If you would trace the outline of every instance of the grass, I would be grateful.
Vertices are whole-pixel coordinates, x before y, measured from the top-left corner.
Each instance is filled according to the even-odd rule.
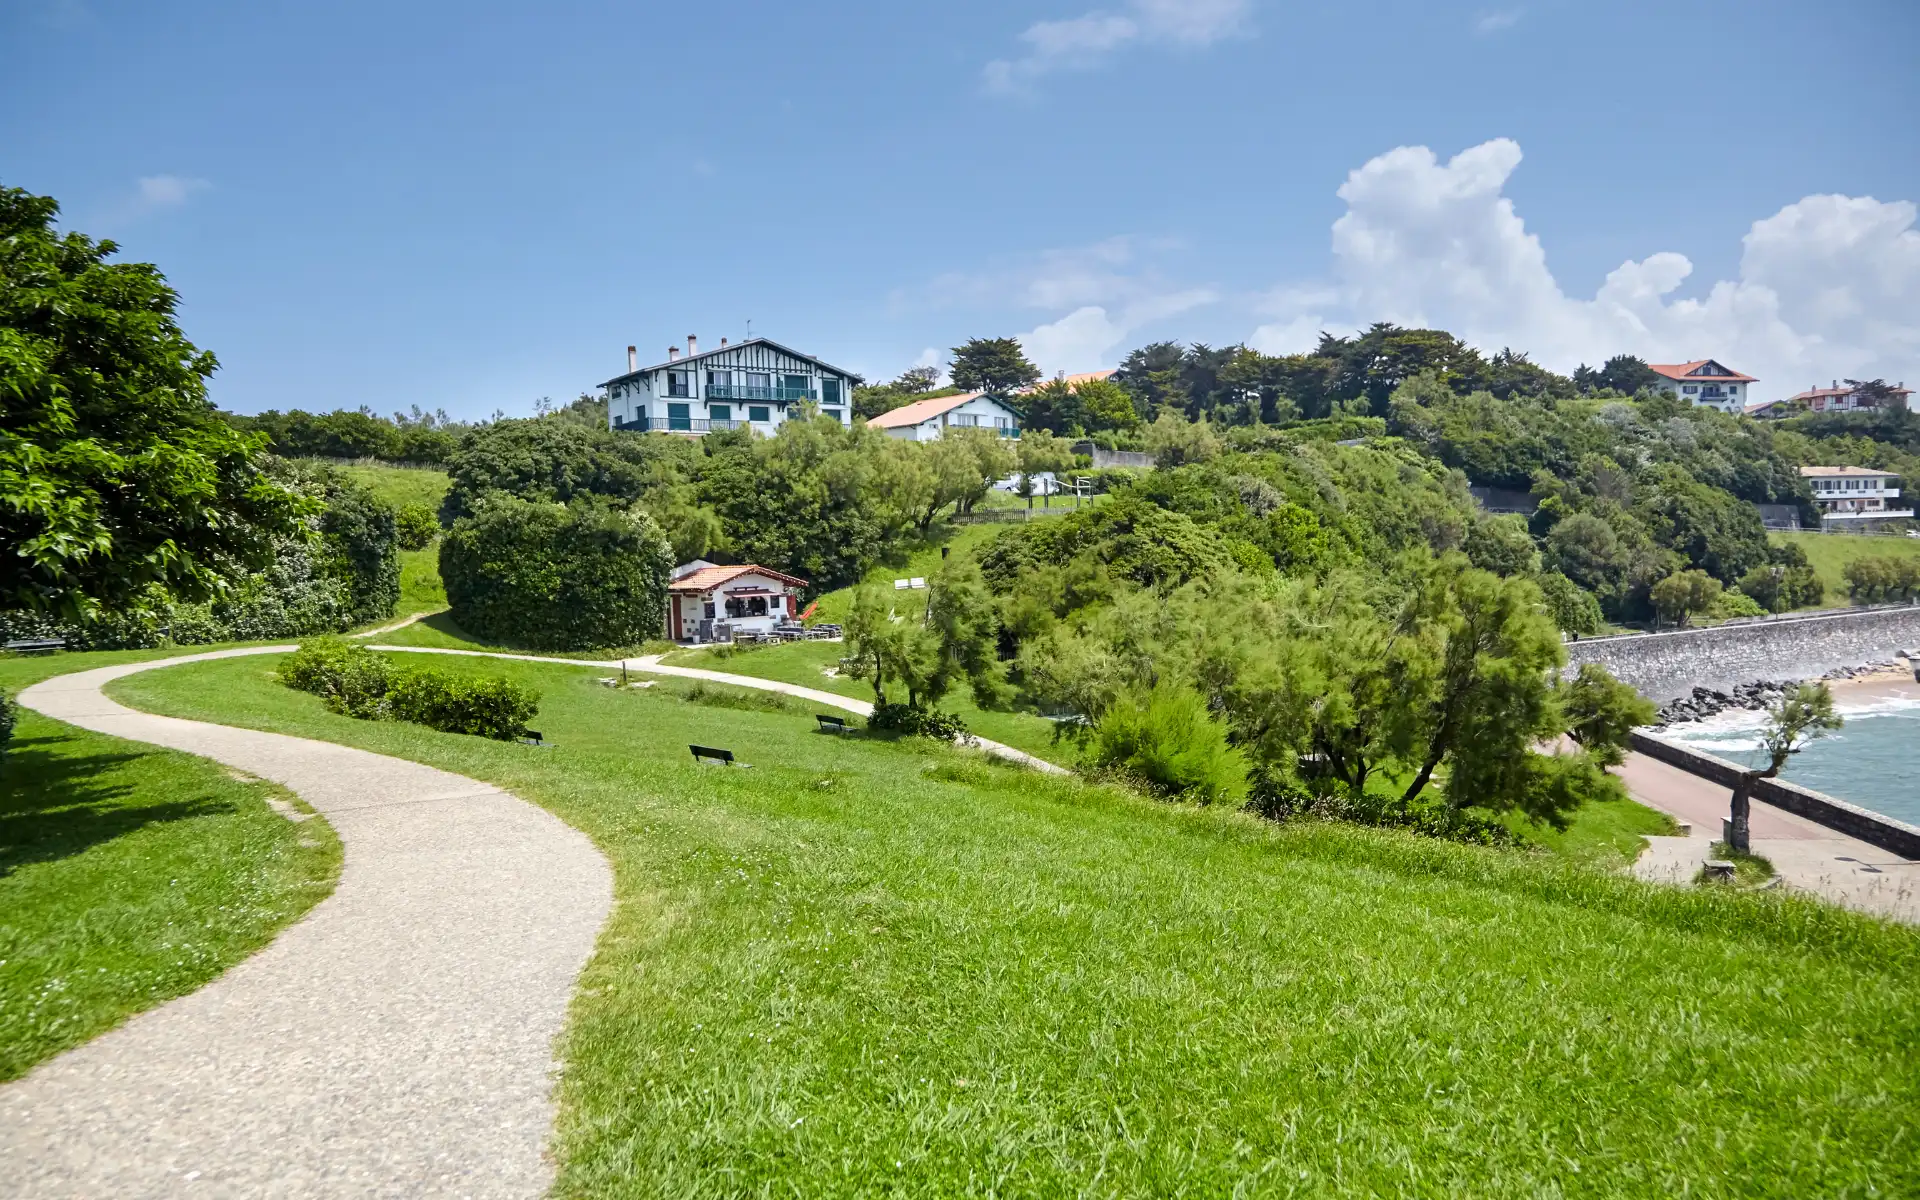
[[[618,902],[577,991],[561,1050],[556,1195],[1083,1195],[1864,1196],[1920,1193],[1914,1130],[1920,1111],[1920,933],[1785,895],[1652,887],[1553,856],[1446,845],[1388,831],[1307,822],[1278,826],[1006,768],[923,741],[824,737],[804,715],[709,709],[650,689],[618,692],[594,684],[595,668],[456,660],[443,665],[509,674],[544,690],[539,724],[555,747],[543,750],[341,717],[272,682],[270,658],[214,661],[126,678],[112,692],[142,707],[325,738],[430,763],[508,787],[587,832],[614,865]],[[753,769],[695,766],[686,743],[726,745]]]
[[[0,1080],[17,1078],[38,1063],[114,1027],[129,1016],[200,987],[257,949],[331,891],[339,866],[339,844],[324,819],[292,822],[269,806],[270,799],[305,808],[275,785],[237,777],[207,760],[82,730],[23,709],[0,775]],[[139,655],[70,655],[0,662],[0,685],[11,691],[45,676]]]
[[[1008,527],[991,523],[959,526],[936,525],[929,532],[929,536],[896,559],[871,568],[862,581],[890,586],[895,579],[932,576],[942,563],[941,551],[944,546],[952,554],[962,554],[978,548]],[[850,608],[855,587],[847,587],[819,596],[816,618],[821,621],[836,623],[843,622]]]
[[[442,580],[438,571],[438,545],[434,544],[419,550],[400,550],[401,592],[392,620],[424,612],[437,612],[445,609],[448,603]]]
[[[1644,849],[1646,836],[1675,836],[1679,830],[1672,817],[1628,799],[1588,804],[1575,813],[1567,829],[1558,831],[1549,825],[1533,822],[1516,813],[1505,814],[1503,821],[1508,827],[1528,841],[1556,853],[1587,861],[1599,866],[1624,866],[1632,863]]]
[[[667,664],[690,666],[796,684],[871,702],[874,692],[869,682],[825,674],[846,653],[843,642],[787,642],[748,649],[680,650],[663,658]],[[963,688],[946,696],[939,708],[959,715],[972,733],[1065,765],[1074,757],[1071,747],[1054,741],[1054,723],[1036,714],[1022,711],[1001,712],[980,709]]]
[[[1797,544],[1804,552],[1827,590],[1822,607],[1845,606],[1849,601],[1848,587],[1843,572],[1847,564],[1861,557],[1891,556],[1920,559],[1920,539],[1894,536],[1854,536],[1801,532],[1797,533],[1769,533],[1769,538],[1777,544]]]
[[[450,478],[445,471],[433,468],[371,465],[337,466],[348,477],[368,488],[397,509],[409,503],[421,504],[437,511],[450,486]]]
[[[1770,860],[1762,856],[1734,851],[1729,843],[1718,840],[1711,845],[1710,855],[1713,859],[1731,862],[1734,868],[1734,885],[1750,887],[1765,883],[1775,877],[1776,872]],[[1696,878],[1696,882],[1705,882],[1704,869]]]

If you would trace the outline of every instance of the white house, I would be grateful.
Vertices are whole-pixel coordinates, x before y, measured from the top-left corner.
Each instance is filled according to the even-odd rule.
[[[719,566],[700,559],[676,568],[669,584],[664,634],[671,640],[693,642],[730,641],[737,632],[768,633],[779,623],[798,619],[798,600],[808,581],[753,564]]]
[[[1715,360],[1710,359],[1678,364],[1648,364],[1650,369],[1662,377],[1658,386],[1669,394],[1678,396],[1696,405],[1714,407],[1722,411],[1738,414],[1744,411],[1746,399],[1755,378],[1731,370]]]
[[[1914,515],[1912,507],[1896,508],[1890,502],[1900,498],[1900,489],[1893,484],[1900,477],[1894,472],[1851,466],[1809,466],[1800,468],[1800,473],[1809,483],[1823,523],[1854,525],[1889,519],[1910,518]]]
[[[1861,395],[1858,390],[1835,380],[1829,388],[1816,387],[1790,397],[1785,403],[1799,406],[1808,412],[1848,412],[1872,410],[1880,406],[1870,397]],[[1906,389],[1903,382],[1891,389],[1890,407],[1905,409],[1910,407],[1911,389]]]
[[[869,419],[868,427],[882,430],[892,437],[914,441],[937,441],[947,428],[983,428],[995,430],[1001,437],[1019,437],[1018,416],[1004,404],[983,392],[971,392],[916,401]]]
[[[861,377],[761,337],[729,345],[723,337],[718,348],[700,353],[696,337],[688,335],[684,356],[678,346],[669,347],[667,360],[647,368],[638,368],[636,347],[628,347],[628,372],[602,384],[607,396],[610,428],[640,432],[659,431],[696,435],[746,426],[768,435],[806,405],[850,427],[852,391]]]

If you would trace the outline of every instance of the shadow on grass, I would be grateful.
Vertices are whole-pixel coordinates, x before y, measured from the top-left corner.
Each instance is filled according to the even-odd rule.
[[[0,773],[0,878],[28,865],[62,860],[150,825],[233,811],[229,803],[200,799],[139,806],[123,804],[133,787],[107,780],[115,769],[144,756],[138,753],[71,754],[59,749],[72,738],[52,736],[21,739],[11,745]]]

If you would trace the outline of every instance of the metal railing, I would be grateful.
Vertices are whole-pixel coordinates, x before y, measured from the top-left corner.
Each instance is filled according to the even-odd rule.
[[[706,386],[706,399],[711,400],[728,400],[744,402],[794,403],[816,399],[810,389],[784,386],[767,386],[711,383]]]
[[[745,420],[708,418],[669,418],[658,419],[643,415],[615,426],[619,430],[642,432],[655,431],[696,433],[723,432],[748,426],[750,422]]]

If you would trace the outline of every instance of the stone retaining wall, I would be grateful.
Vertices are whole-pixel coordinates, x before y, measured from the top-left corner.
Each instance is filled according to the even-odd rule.
[[[1916,827],[1783,780],[1771,779],[1757,781],[1752,798],[1909,859],[1920,860],[1920,827]],[[1633,748],[1640,753],[1731,789],[1744,772],[1742,767],[1727,760],[1635,730],[1631,735]]]
[[[1567,645],[1570,668],[1595,661],[1658,703],[1688,694],[1697,685],[1725,691],[1740,683],[1761,679],[1814,678],[1834,669],[1890,659],[1900,650],[1920,646],[1920,605],[1855,610],[1826,615],[1778,619],[1700,629],[1583,640]]]

